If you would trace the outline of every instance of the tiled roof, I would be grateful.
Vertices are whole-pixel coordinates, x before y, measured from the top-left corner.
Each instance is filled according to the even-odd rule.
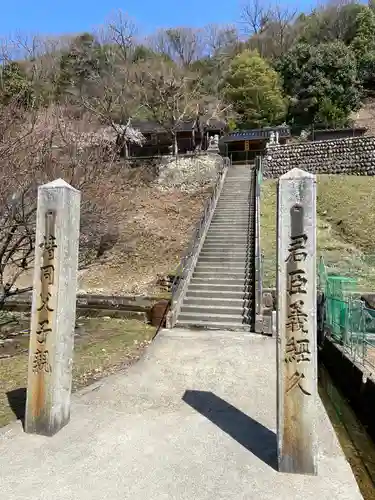
[[[233,132],[228,134],[222,138],[223,142],[232,142],[239,141],[248,140],[269,139],[271,132],[278,132],[280,137],[290,137],[290,128],[287,126],[281,126],[279,127],[267,127],[260,129],[253,129]]]
[[[144,134],[150,134],[154,133],[157,134],[164,133],[168,132],[168,128],[165,128],[161,125],[153,121],[133,120],[132,119],[131,124],[132,128],[138,129]],[[203,121],[202,125],[203,129],[209,130],[224,129],[226,125],[225,121],[221,121],[213,118],[209,120],[207,124]],[[193,130],[195,122],[195,120],[188,120],[178,123],[176,129],[178,131],[183,131],[185,132]]]

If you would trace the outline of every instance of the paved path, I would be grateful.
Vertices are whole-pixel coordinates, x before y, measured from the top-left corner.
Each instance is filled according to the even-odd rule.
[[[211,333],[174,330],[162,332],[142,360],[125,373],[107,378],[73,397],[71,423],[53,438],[25,435],[19,422],[0,430],[0,491],[2,500],[160,500],[171,499],[182,500],[299,499],[356,500],[361,498],[350,468],[339,447],[330,423],[320,404],[321,416],[318,429],[320,442],[319,477],[280,474],[275,469],[275,340],[231,332]]]

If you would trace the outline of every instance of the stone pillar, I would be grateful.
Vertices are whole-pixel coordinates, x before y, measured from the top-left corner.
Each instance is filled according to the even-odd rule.
[[[68,423],[70,416],[70,401],[72,377],[72,361],[74,338],[77,282],[78,252],[80,208],[80,193],[61,178],[38,188],[38,197],[34,272],[27,395],[25,426],[25,432],[52,436]]]
[[[316,419],[317,391],[316,307],[316,176],[299,169],[293,169],[279,178],[278,189],[277,234],[277,356],[277,422],[279,471],[288,473],[317,474],[317,452],[315,423]]]

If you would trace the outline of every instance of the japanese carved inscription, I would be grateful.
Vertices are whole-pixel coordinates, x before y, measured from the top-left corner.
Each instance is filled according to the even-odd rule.
[[[284,361],[287,365],[285,385],[285,389],[286,393],[297,390],[301,391],[306,396],[312,396],[306,384],[304,370],[304,364],[311,362],[310,341],[308,337],[309,331],[309,321],[308,314],[305,309],[305,297],[307,293],[308,282],[306,270],[306,265],[308,254],[306,250],[307,236],[303,231],[303,207],[299,205],[294,205],[291,209],[291,235],[286,262],[287,270],[287,294],[286,305],[287,309],[285,331],[286,336],[285,343],[285,354]]]
[[[43,242],[39,245],[42,250],[42,255],[40,271],[40,290],[39,303],[37,307],[36,349],[33,354],[32,368],[34,373],[51,373],[52,370],[49,358],[49,352],[47,346],[47,337],[52,334],[54,306],[54,288],[53,290],[55,275],[55,252],[57,247],[55,233],[55,223],[56,215],[52,210],[45,213],[45,232],[43,238]]]
[[[277,415],[278,457],[279,471],[288,473],[317,474],[316,409],[317,379],[316,332],[316,179],[314,175],[299,169],[292,169],[279,178],[278,189],[277,239],[278,243],[277,318]]]

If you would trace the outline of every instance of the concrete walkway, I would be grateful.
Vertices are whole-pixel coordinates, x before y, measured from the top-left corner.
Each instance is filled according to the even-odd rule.
[[[319,477],[280,474],[276,471],[275,402],[275,343],[273,339],[229,332],[194,332],[174,330],[162,332],[142,360],[125,373],[107,378],[73,397],[72,418],[69,425],[52,438],[24,434],[18,422],[0,430],[0,496],[2,500],[157,500],[161,499],[196,500],[282,499],[356,500],[362,498],[349,466],[340,449],[330,423],[320,404],[321,417],[318,428],[320,442]]]

